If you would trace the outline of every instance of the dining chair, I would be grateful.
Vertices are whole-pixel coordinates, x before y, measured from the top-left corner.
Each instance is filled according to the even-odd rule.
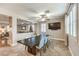
[[[48,47],[48,37],[45,37],[44,40],[44,45],[43,52],[45,52],[47,47]]]
[[[38,46],[35,47],[40,51],[40,57],[41,55],[41,51],[45,49],[43,48],[46,47],[47,40],[47,36],[46,38],[45,33],[41,33],[40,40],[40,42]]]
[[[35,43],[35,37],[36,36],[32,35],[31,40],[32,43]]]

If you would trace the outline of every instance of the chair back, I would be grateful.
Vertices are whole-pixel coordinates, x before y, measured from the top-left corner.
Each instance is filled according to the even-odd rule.
[[[48,37],[45,37],[44,42],[45,45],[48,41]]]
[[[34,43],[35,43],[35,38],[34,34],[31,38],[31,42]]]
[[[45,37],[45,33],[42,32],[40,38],[39,48],[42,48],[45,44],[45,40],[46,42]]]
[[[42,48],[44,45],[44,39],[42,37],[39,44],[39,48]]]
[[[44,40],[44,44],[46,44],[48,40],[48,38],[43,31],[41,34],[41,36]]]

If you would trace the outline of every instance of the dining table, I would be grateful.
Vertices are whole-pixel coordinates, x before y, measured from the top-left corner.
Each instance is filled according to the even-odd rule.
[[[36,50],[36,46],[38,46],[40,42],[40,35],[36,36],[35,35],[35,40],[32,40],[32,37],[23,39],[16,42],[23,44],[24,46],[25,44],[25,51],[27,46],[28,48],[28,52],[34,55],[36,55],[37,51]]]

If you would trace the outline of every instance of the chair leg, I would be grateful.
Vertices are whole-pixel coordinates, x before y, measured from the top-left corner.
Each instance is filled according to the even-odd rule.
[[[48,49],[50,44],[51,46],[51,43],[49,39],[47,43],[47,47]]]
[[[26,45],[25,47],[25,52],[26,50]]]
[[[47,43],[47,48],[49,48],[49,40]]]
[[[40,51],[40,56],[42,56],[41,53],[42,55],[41,50],[41,48]]]
[[[46,44],[43,48],[43,51],[45,54],[46,50]]]

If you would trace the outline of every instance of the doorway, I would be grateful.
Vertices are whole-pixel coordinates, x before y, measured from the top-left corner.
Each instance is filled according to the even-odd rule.
[[[10,46],[12,39],[12,29],[11,31],[12,25],[12,17],[10,16],[8,16],[0,14],[0,47],[9,46]]]

